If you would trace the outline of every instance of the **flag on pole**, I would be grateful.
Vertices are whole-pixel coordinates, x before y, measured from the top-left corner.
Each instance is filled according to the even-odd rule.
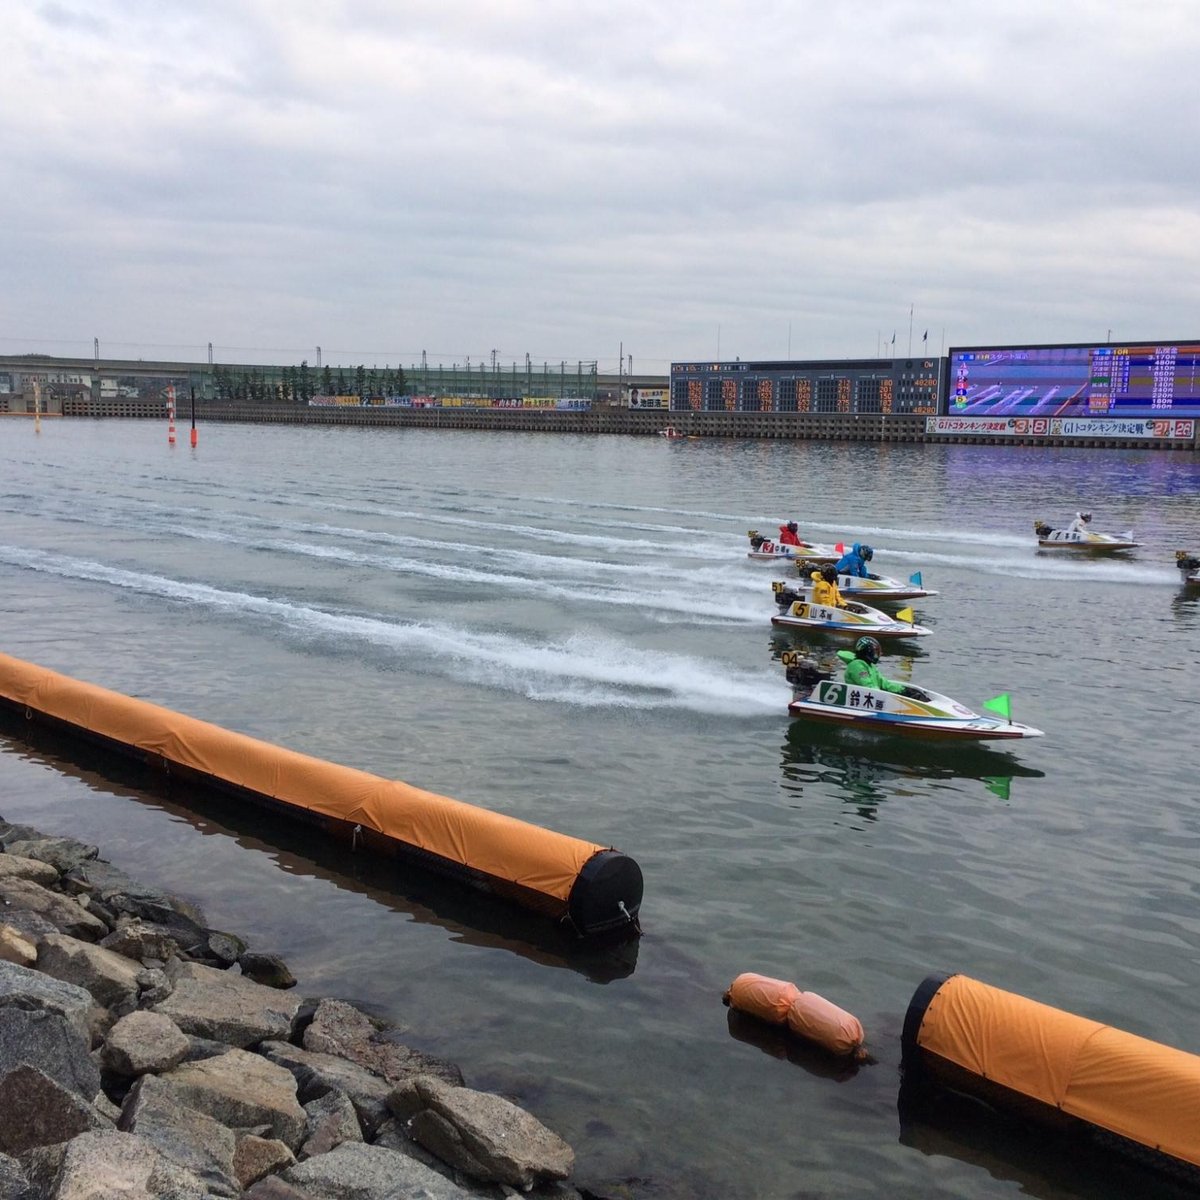
[[[1007,720],[1011,720],[1011,701],[1010,694],[1003,693],[998,696],[984,702],[983,708],[996,712]]]
[[[896,334],[894,330],[893,335],[891,341],[891,345],[894,346],[895,344],[896,338]]]
[[[909,576],[909,582],[918,588],[923,587],[922,573],[918,571]]]
[[[927,343],[928,335],[928,331],[927,329],[923,335],[923,339],[922,339],[924,343]]]
[[[905,607],[897,612],[896,616],[898,620],[909,622],[911,624],[915,622],[915,615],[914,610],[910,607]]]

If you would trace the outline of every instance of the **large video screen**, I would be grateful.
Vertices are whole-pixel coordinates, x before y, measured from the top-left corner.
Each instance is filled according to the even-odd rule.
[[[953,415],[1063,417],[1200,417],[1200,339],[1186,344],[1077,345],[951,348],[947,361],[946,413]]]

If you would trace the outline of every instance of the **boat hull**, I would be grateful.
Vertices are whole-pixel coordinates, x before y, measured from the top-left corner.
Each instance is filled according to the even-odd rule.
[[[787,611],[772,616],[771,623],[776,628],[807,631],[853,637],[869,635],[882,639],[904,639],[928,636],[933,632],[926,627],[897,620],[882,612],[863,604],[855,603],[853,609],[813,604],[805,599],[791,604]]]
[[[1042,731],[1030,726],[976,713],[948,697],[923,689],[916,689],[909,695],[861,687],[841,681],[823,681],[806,694],[798,693],[789,705],[790,716],[825,724],[865,730],[881,734],[953,741],[1015,740],[1043,736]]]

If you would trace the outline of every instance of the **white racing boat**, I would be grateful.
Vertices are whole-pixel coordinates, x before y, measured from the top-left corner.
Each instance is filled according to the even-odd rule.
[[[788,544],[764,537],[756,530],[748,531],[750,550],[747,556],[752,559],[772,561],[786,561],[793,560],[819,565],[836,562],[842,555],[841,551],[831,546],[803,543],[799,545]]]
[[[1040,549],[1061,550],[1085,554],[1103,554],[1123,551],[1135,548],[1139,545],[1133,538],[1132,530],[1119,535],[1105,534],[1087,530],[1055,529],[1040,520],[1033,523]]]
[[[849,602],[841,607],[811,603],[810,599],[803,598],[784,602],[779,613],[771,618],[772,625],[778,628],[857,637],[868,634],[881,639],[902,639],[928,636],[932,630],[914,623],[912,609],[905,609],[893,617],[879,610],[857,602]],[[777,596],[782,592],[790,590],[780,581],[774,581],[773,586]]]
[[[1175,557],[1177,567],[1181,574],[1181,582],[1186,586],[1200,586],[1200,558],[1191,555],[1186,551],[1177,551]]]
[[[838,587],[844,596],[871,602],[915,600],[938,595],[936,591],[924,588],[921,572],[914,572],[906,582],[876,574],[871,574],[865,577],[842,574],[838,576]],[[798,592],[811,589],[811,565],[797,560],[796,569],[801,581],[797,588]],[[806,598],[796,594],[793,599]],[[776,593],[777,604],[782,602]]]
[[[789,705],[790,716],[882,733],[970,741],[1018,739],[1044,736],[1040,729],[1010,721],[1010,697],[1006,693],[983,704],[1000,714],[996,717],[976,713],[950,698],[924,688],[906,687],[903,694],[860,687],[841,681],[793,651],[786,651],[782,656],[787,678],[793,687],[793,697]],[[851,652],[841,651],[840,656],[849,656]]]

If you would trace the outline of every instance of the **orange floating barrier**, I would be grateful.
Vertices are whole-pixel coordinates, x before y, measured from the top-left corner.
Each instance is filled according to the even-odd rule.
[[[1200,1057],[993,987],[960,974],[928,976],[916,990],[908,1008],[902,1038],[905,1079],[927,1077],[949,1088],[1074,1134],[1168,1173],[1200,1184]]]
[[[0,703],[31,720],[35,718],[200,783],[308,820],[335,837],[385,853],[415,855],[424,866],[453,875],[567,923],[582,935],[624,931],[636,933],[643,883],[637,862],[617,850],[574,838],[463,802],[271,744],[0,654]]]
[[[837,1055],[865,1056],[865,1035],[861,1024],[857,1018],[815,993],[801,991],[795,984],[752,973],[743,973],[736,977],[723,997],[725,1003],[735,1010],[776,1025],[785,1025],[792,1032]]]

